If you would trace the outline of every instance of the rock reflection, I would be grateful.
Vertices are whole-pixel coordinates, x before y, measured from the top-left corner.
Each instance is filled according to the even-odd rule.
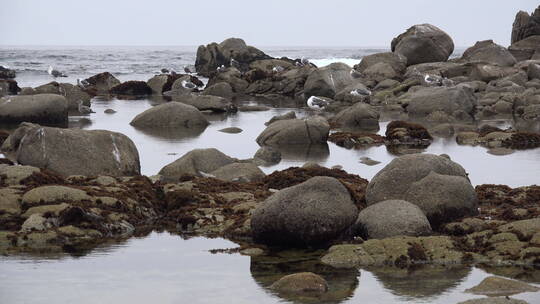
[[[463,265],[451,265],[447,266],[437,265],[421,265],[405,269],[401,269],[394,267],[386,267],[368,268],[367,270],[371,272],[384,287],[392,293],[398,296],[404,297],[411,300],[416,299],[421,299],[438,296],[456,287],[467,278],[471,271],[471,267]]]
[[[477,267],[491,274],[504,277],[522,281],[532,283],[540,284],[540,272],[538,269],[525,267],[506,267],[494,266],[480,265]]]
[[[161,127],[157,128],[151,127],[134,127],[139,131],[144,134],[158,139],[162,139],[170,141],[177,141],[186,139],[195,138],[202,134],[205,130],[207,126],[193,126],[189,128],[185,127]]]
[[[274,147],[281,152],[282,160],[299,161],[305,162],[309,161],[318,162],[322,162],[326,161],[330,153],[328,144],[324,143],[324,144],[298,145],[293,145]]]
[[[279,252],[266,256],[259,256],[251,257],[250,270],[254,281],[269,293],[295,303],[340,303],[352,297],[359,283],[359,271],[355,269],[337,269],[320,264],[319,259],[322,252],[318,251],[287,250]],[[321,276],[328,282],[328,291],[319,297],[297,297],[280,295],[269,289],[270,285],[284,276],[300,272],[312,272]]]

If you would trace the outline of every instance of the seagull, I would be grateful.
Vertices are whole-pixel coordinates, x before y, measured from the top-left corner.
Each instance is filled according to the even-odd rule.
[[[78,103],[78,111],[82,114],[87,114],[94,113],[96,112],[92,111],[90,107],[83,105],[83,101],[81,100],[79,100]]]
[[[230,62],[230,66],[237,68],[240,68],[240,63],[236,60],[233,58],[231,58]]]
[[[300,61],[302,65],[306,65],[310,64],[310,61],[305,57],[301,57],[301,60]]]
[[[276,66],[271,70],[276,73],[280,73],[280,72],[284,71],[284,68],[281,66]]]
[[[84,89],[91,84],[86,80],[80,79],[82,78],[77,78],[77,86],[78,86],[83,89]]]
[[[193,72],[187,67],[188,66],[184,67],[184,72],[188,74],[191,74]]]
[[[321,110],[325,108],[325,107],[329,105],[329,102],[326,100],[322,98],[314,96],[312,96],[307,100],[307,104],[309,108],[317,110]]]
[[[206,173],[200,170],[198,170],[198,172],[202,177],[209,178],[215,178],[216,176],[209,173]]]
[[[356,79],[357,78],[361,78],[362,76],[362,74],[353,68],[354,69],[351,69],[350,73],[351,77]]]
[[[435,86],[441,85],[442,79],[441,77],[435,75],[425,74],[424,77],[424,82],[428,85],[437,85]]]
[[[170,71],[168,69],[164,68],[162,68],[161,71],[161,73],[166,74],[168,74]]]
[[[227,68],[223,65],[219,66],[221,67],[217,67],[217,72],[222,72]]]
[[[364,88],[357,88],[359,89],[352,90],[350,93],[351,95],[356,96],[369,96],[373,93],[369,90]]]
[[[182,87],[189,89],[195,89],[197,87],[193,82],[184,80],[181,83]]]
[[[54,77],[56,78],[57,77],[66,77],[68,76],[59,71],[52,68],[54,67],[50,66],[49,66],[48,70],[48,74],[49,74]]]

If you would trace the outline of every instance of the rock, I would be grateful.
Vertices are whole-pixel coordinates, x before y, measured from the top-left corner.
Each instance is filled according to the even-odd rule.
[[[444,175],[433,172],[430,172],[427,176],[411,184],[406,193],[403,194],[404,199],[420,207],[429,220],[433,227],[438,227],[441,223],[446,223],[458,218],[478,214],[478,203],[475,190],[468,179],[462,176]]]
[[[323,118],[319,116],[316,116],[305,119],[298,119],[280,120],[273,123],[266,128],[256,139],[257,143],[262,146],[267,145],[276,146],[294,144],[321,144],[326,143],[330,128],[328,122]]]
[[[187,153],[180,158],[162,168],[158,174],[163,176],[164,181],[176,181],[184,175],[202,176],[201,172],[207,174],[224,166],[235,162],[236,160],[224,154],[218,150],[213,148],[208,149],[195,149]]]
[[[5,79],[0,79],[0,97],[2,97],[8,95],[17,95],[21,90],[21,88],[20,88],[15,80]]]
[[[174,95],[173,100],[189,105],[193,106],[201,111],[208,110],[215,112],[235,112],[236,110],[235,106],[231,104],[231,102],[222,97],[207,95],[197,95],[189,94],[191,95],[175,96]]]
[[[460,87],[427,87],[418,90],[410,95],[410,101],[407,107],[407,110],[411,116],[424,117],[436,111],[441,111],[457,118],[472,118],[468,115],[474,111],[476,104],[476,98],[470,90]],[[466,114],[465,117],[461,113]]]
[[[185,127],[187,128],[199,126],[207,126],[209,123],[205,117],[198,109],[193,106],[177,102],[168,102],[168,103],[157,105],[137,115],[130,123],[132,125],[136,127]]]
[[[152,90],[145,81],[126,81],[111,88],[109,91],[112,94],[118,95],[133,96],[143,96],[152,94]]]
[[[287,294],[300,295],[306,294],[311,295],[324,293],[328,291],[328,285],[325,279],[318,275],[310,272],[305,272],[301,273],[297,273],[285,276],[280,279],[271,285],[270,289],[275,291],[279,293]]]
[[[405,71],[407,64],[407,59],[403,56],[399,54],[391,52],[387,52],[383,53],[379,53],[368,55],[363,57],[360,63],[354,66],[355,70],[362,73],[363,72],[372,66],[383,63],[387,65],[398,75],[402,75]]]
[[[2,66],[0,66],[0,79],[12,79],[16,77],[16,73],[15,71]]]
[[[256,60],[271,59],[271,57],[254,47],[246,45],[246,44],[242,39],[236,38],[229,38],[219,44],[215,43],[212,43],[205,46],[202,45],[198,47],[195,65],[197,71],[201,76],[209,77],[215,72],[217,68],[223,66],[227,67],[231,66],[231,58],[237,63],[235,66],[245,73],[249,68],[249,64]]]
[[[7,138],[1,150],[20,164],[33,166],[54,171],[65,176],[76,175],[94,176],[99,175],[123,176],[140,175],[139,155],[136,146],[126,135],[110,131],[98,130],[62,129],[58,128],[44,127],[34,124],[24,123]]]
[[[509,52],[515,57],[518,62],[531,59],[539,54],[540,49],[539,44],[540,46],[540,34],[531,36],[519,41],[514,43],[508,47]]]
[[[252,70],[261,70],[265,72],[266,73],[277,73],[273,69],[279,66],[285,70],[296,67],[295,66],[292,60],[272,59],[266,59],[262,60],[258,60],[251,63],[249,67]]]
[[[120,84],[121,83],[118,79],[108,72],[103,72],[86,79],[84,80],[90,84],[86,87],[86,91],[95,93],[94,95],[101,93],[108,93],[111,88]]]
[[[516,15],[512,28],[511,42],[512,44],[533,35],[540,35],[540,5],[531,15],[523,11],[519,11]]]
[[[442,174],[467,178],[465,170],[458,164],[445,157],[429,154],[414,154],[410,155],[405,155],[394,159],[386,166],[375,175],[368,185],[366,191],[366,200],[369,206],[381,201],[395,199],[405,199],[404,195],[413,183],[422,179],[432,172]]]
[[[248,248],[240,251],[240,254],[248,256],[259,256],[264,255],[264,250],[259,248]]]
[[[418,236],[431,234],[432,230],[429,222],[421,209],[415,205],[403,200],[387,200],[369,206],[361,211],[355,224],[357,230],[363,238],[375,238],[379,239],[401,235],[412,236]]]
[[[273,122],[281,120],[294,119],[296,118],[296,114],[294,111],[290,111],[282,115],[273,116],[268,122],[265,122],[266,127],[267,126],[273,123]]]
[[[361,157],[360,160],[360,162],[364,164],[369,166],[373,166],[381,163],[382,162],[378,161],[372,159],[368,157]]]
[[[484,298],[467,300],[467,301],[460,302],[457,304],[529,304],[529,303],[523,300],[516,299],[505,297],[488,297],[490,298]]]
[[[160,95],[170,90],[177,79],[182,78],[186,79],[191,77],[189,75],[175,74],[160,74],[162,75],[157,75],[149,79],[147,82],[148,87],[152,90],[152,94]]]
[[[536,232],[540,231],[540,218],[534,218],[532,219],[522,220],[509,223],[498,227],[498,232],[511,232],[518,235],[522,239],[530,239]]]
[[[362,103],[358,103],[339,112],[335,116],[330,119],[330,123],[337,125],[347,129],[377,130],[379,129],[379,113],[372,105]]]
[[[242,132],[243,130],[241,128],[235,127],[227,127],[229,128],[225,128],[218,130],[220,132],[232,134],[237,134]]]
[[[50,94],[55,94],[60,95],[65,97],[68,103],[68,110],[78,110],[79,101],[83,101],[83,105],[90,106],[91,96],[80,88],[79,86],[75,86],[69,83],[59,83],[54,81],[37,87],[32,90],[33,91],[24,92],[25,94],[20,93],[23,95]]]
[[[237,68],[231,67],[218,73],[211,78],[210,78],[208,82],[207,87],[211,87],[213,85],[217,83],[223,82],[228,83],[231,87],[234,93],[243,93],[248,89],[249,83],[248,81],[244,79],[242,73]]]
[[[18,165],[15,166],[0,167],[0,178],[2,182],[8,185],[18,185],[23,180],[27,178],[33,174],[33,173],[40,172],[40,169],[35,167],[29,166],[22,166]]]
[[[479,41],[473,46],[467,49],[462,55],[461,59],[468,62],[481,62],[501,66],[514,66],[517,62],[513,55],[505,48],[499,45],[494,43],[493,40],[485,40],[483,41]]]
[[[47,124],[60,124],[67,125],[68,119],[68,105],[65,97],[53,94],[38,94],[40,95],[24,96],[18,96],[4,97],[0,98],[0,120],[5,123],[10,123],[31,122]]]
[[[486,152],[492,155],[502,156],[507,155],[513,154],[516,151],[511,149],[505,148],[494,148],[490,149]]]
[[[382,81],[386,79],[400,79],[402,75],[398,72],[388,63],[383,62],[379,62],[371,66],[364,70],[363,75],[369,80],[373,81],[378,82]]]
[[[531,80],[536,79],[540,79],[540,64],[536,64],[532,63],[528,66],[528,79]]]
[[[21,232],[42,231],[46,230],[54,226],[53,222],[44,217],[40,214],[34,213],[36,214],[33,214],[25,220],[21,227],[20,233]]]
[[[226,181],[249,182],[257,182],[263,180],[266,176],[263,171],[258,168],[256,164],[250,163],[231,163],[209,173],[215,177],[215,178]]]
[[[19,215],[21,212],[21,203],[20,205],[21,198],[21,194],[17,190],[10,188],[5,187],[0,189],[0,213],[4,214],[13,215]]]
[[[257,207],[251,219],[251,226],[254,239],[259,242],[271,244],[302,246],[326,243],[336,238],[352,225],[356,219],[358,211],[352,201],[348,190],[335,178],[318,176],[310,179],[300,184],[276,192],[263,203]]]
[[[25,193],[22,198],[22,204],[29,206],[39,204],[51,204],[59,202],[79,203],[92,200],[92,197],[88,195],[85,191],[79,189],[63,186],[42,186],[33,189]]]
[[[399,145],[403,144],[405,145],[424,146],[428,146],[433,139],[425,127],[419,124],[402,121],[393,121],[388,124],[386,128],[385,135],[387,140],[390,140],[392,145]]]
[[[456,141],[458,144],[469,145],[474,145],[478,144],[479,134],[475,132],[459,132],[456,137]]]
[[[450,36],[440,29],[430,24],[421,24],[410,27],[408,30],[392,40],[391,47],[392,52],[404,56],[407,60],[407,65],[411,65],[430,62],[441,62],[446,61],[453,52],[454,48],[454,44]]]
[[[66,210],[66,209],[70,208],[70,205],[66,203],[60,203],[62,204],[46,205],[45,205],[34,207],[29,208],[26,212],[21,215],[22,218],[28,218],[36,214],[40,215],[44,215],[47,214],[51,216],[58,217],[62,211]]]
[[[540,291],[540,289],[532,285],[522,282],[503,278],[499,277],[491,276],[486,278],[479,284],[469,289],[465,290],[465,292],[472,293],[477,295],[496,296],[505,296],[517,294],[525,292],[535,292]]]
[[[233,98],[234,94],[234,93],[230,84],[226,82],[218,82],[204,89],[205,90],[201,93],[204,95],[208,95],[217,96],[224,98],[229,99]]]
[[[304,86],[304,93],[305,97],[316,96],[320,96],[332,98],[339,92],[346,87],[352,84],[356,81],[352,77],[350,72],[352,68],[343,63],[333,63],[329,65],[315,70],[309,74]]]
[[[116,111],[113,109],[107,109],[103,111],[105,112],[103,113],[109,114],[113,114],[117,112],[118,111]]]
[[[253,158],[254,158],[254,162],[258,165],[267,166],[279,163],[281,160],[281,153],[277,150],[271,147],[265,146],[258,149]]]

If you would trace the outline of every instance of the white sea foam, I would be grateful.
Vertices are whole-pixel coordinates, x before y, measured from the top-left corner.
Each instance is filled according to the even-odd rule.
[[[335,62],[341,62],[346,64],[352,67],[353,66],[357,64],[361,61],[360,59],[346,58],[324,58],[322,59],[310,59],[310,62],[314,64],[318,67],[323,67]]]

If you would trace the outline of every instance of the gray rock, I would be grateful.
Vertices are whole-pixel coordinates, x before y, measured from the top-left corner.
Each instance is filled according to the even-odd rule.
[[[329,65],[315,70],[309,74],[304,86],[304,94],[306,97],[315,96],[320,96],[332,98],[343,89],[357,81],[350,75],[351,67],[343,63],[333,63]]]
[[[486,40],[484,41],[479,41],[473,46],[467,49],[463,54],[461,58],[462,60],[470,62],[479,62],[488,63],[493,65],[504,66],[514,66],[517,62],[513,55],[505,48],[499,45],[494,43],[493,40]]]
[[[157,75],[151,78],[147,81],[147,85],[151,88],[152,92],[152,94],[155,94],[160,95],[169,90],[170,90],[173,85],[176,82],[177,78],[181,75],[172,76],[174,75],[166,74],[160,74],[162,75]],[[185,75],[187,76],[179,77],[185,79],[189,79],[190,75]]]
[[[256,164],[250,163],[231,163],[209,173],[215,177],[215,178],[226,181],[251,182],[257,182],[263,180],[266,176],[263,171],[258,168]]]
[[[188,128],[196,126],[207,126],[209,123],[203,114],[198,109],[193,106],[177,102],[169,102],[167,103],[155,106],[137,115],[130,123],[132,125],[136,127],[184,127]]]
[[[366,190],[366,200],[369,206],[381,201],[395,199],[405,199],[405,194],[412,184],[422,179],[432,172],[442,174],[462,177],[467,178],[465,170],[458,164],[445,157],[429,154],[414,154],[410,155],[406,155],[396,158],[376,174],[369,183]]]
[[[516,15],[512,28],[511,42],[514,43],[533,35],[540,35],[540,5],[531,15],[523,11],[519,11]]]
[[[534,56],[538,54],[539,47],[540,43],[540,34],[536,34],[538,35],[531,36],[519,41],[514,43],[508,47],[508,49],[516,59],[518,62],[526,60],[533,59]]]
[[[442,223],[446,223],[458,218],[465,216],[473,216],[478,214],[478,203],[475,191],[468,178],[462,176],[444,175],[436,173],[432,171],[428,175],[417,181],[411,184],[407,191],[403,195],[404,199],[420,207],[429,220],[433,227],[438,226]]]
[[[508,279],[494,276],[491,276],[486,278],[476,286],[469,289],[465,290],[465,292],[472,293],[477,295],[498,296],[507,296],[521,293],[526,292],[536,292],[540,291],[540,288],[534,286],[523,282]]]
[[[540,64],[531,63],[528,67],[528,74],[527,72],[528,78],[529,80],[538,79],[540,79]]]
[[[19,215],[21,212],[21,198],[22,196],[18,190],[11,188],[3,187],[5,188],[0,188],[0,210],[3,214],[14,215]]]
[[[123,176],[140,175],[139,155],[136,146],[127,136],[115,132],[100,130],[62,129],[58,128],[44,127],[34,124],[24,123],[7,138],[2,147],[2,151],[9,157],[21,164],[51,170],[66,176],[73,175],[95,176],[100,175]]]
[[[429,62],[439,62],[446,61],[453,52],[454,48],[454,44],[450,36],[440,29],[430,24],[419,24],[411,27],[404,33],[393,39],[391,45],[391,50],[394,52],[407,58],[407,65],[411,65]]]
[[[201,111],[208,110],[215,112],[223,112],[234,111],[235,107],[227,99],[217,96],[188,94],[190,95],[174,96],[173,100],[189,105],[193,106]]]
[[[118,79],[108,72],[104,72],[95,75],[84,80],[90,84],[86,88],[87,91],[93,91],[99,94],[108,93],[110,89],[120,84],[121,83]]]
[[[331,118],[329,122],[339,125],[344,128],[350,129],[375,130],[379,130],[379,118],[380,116],[377,110],[372,106],[368,104],[358,103],[354,105],[341,111]]]
[[[355,226],[358,232],[359,231],[363,238],[375,238],[379,239],[401,235],[410,236],[419,236],[431,234],[432,230],[429,222],[421,209],[412,203],[402,200],[387,200],[369,206],[361,211]]]
[[[472,113],[476,105],[476,98],[471,90],[461,87],[428,87],[417,90],[409,95],[410,101],[407,110],[411,116],[423,117],[437,111],[441,111],[449,115],[458,116],[456,112]]]
[[[253,158],[254,158],[254,162],[259,165],[267,166],[279,163],[281,160],[281,155],[280,151],[271,147],[265,146],[258,149]]]
[[[372,166],[380,164],[382,162],[374,160],[368,157],[361,157],[359,162],[369,166]]]
[[[273,123],[266,128],[256,139],[257,143],[262,146],[267,145],[276,146],[294,144],[319,144],[326,143],[329,133],[330,128],[328,122],[323,117],[315,116],[303,120],[299,119],[280,120]]]
[[[52,227],[54,227],[53,221],[50,220],[46,218],[39,214],[33,214],[25,220],[21,227],[20,233],[21,232],[42,231],[46,230]]]
[[[241,128],[235,127],[227,127],[229,128],[225,128],[218,130],[220,132],[232,134],[237,134],[242,132],[243,130]]]
[[[235,162],[236,160],[224,154],[218,150],[213,148],[208,149],[195,149],[187,153],[180,158],[162,168],[158,174],[162,176],[165,181],[176,181],[184,175],[189,175],[202,176],[203,174],[207,174],[224,166]]]
[[[35,88],[31,91],[27,91],[24,95],[49,94],[55,94],[60,95],[65,97],[68,103],[68,110],[77,110],[78,108],[79,101],[83,101],[83,105],[90,106],[91,96],[80,88],[69,83],[59,83],[54,81],[47,84],[42,85]]]
[[[363,72],[370,67],[376,64],[384,63],[390,66],[397,74],[402,75],[405,71],[407,64],[407,60],[405,57],[393,52],[387,52],[383,53],[379,53],[368,55],[363,57],[360,63],[354,66],[355,70],[359,72]]]
[[[68,107],[67,100],[62,96],[54,94],[38,94],[40,95],[22,96],[18,96],[4,97],[0,98],[0,121],[7,123],[31,122],[49,124],[67,124],[68,120]]]
[[[249,85],[249,84],[243,77],[242,73],[238,69],[233,67],[229,67],[224,71],[220,72],[209,80],[207,86],[209,87],[217,83],[222,82],[228,83],[231,87],[234,93],[236,94],[245,92]]]
[[[0,66],[0,79],[12,79],[16,77],[16,73],[15,71],[2,66]]]
[[[294,111],[290,111],[282,115],[273,116],[268,122],[265,122],[266,127],[274,122],[281,120],[294,119],[296,118],[296,114]]]
[[[206,88],[205,89],[202,93],[203,95],[207,95],[218,96],[224,98],[229,99],[233,98],[234,94],[234,93],[230,84],[226,82],[218,82]]]
[[[0,167],[0,178],[5,184],[10,185],[17,185],[24,179],[32,175],[33,173],[40,172],[40,169],[35,167],[29,166],[22,166],[19,165],[15,166]]]
[[[318,176],[298,185],[283,189],[269,197],[266,201],[258,206],[251,219],[252,234],[256,241],[271,244],[302,246],[325,243],[335,239],[351,226],[356,219],[358,211],[352,201],[348,190],[335,178]]]

